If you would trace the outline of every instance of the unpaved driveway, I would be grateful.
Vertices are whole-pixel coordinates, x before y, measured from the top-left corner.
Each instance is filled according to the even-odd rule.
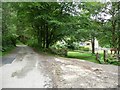
[[[13,60],[12,63],[5,61],[3,61],[3,65],[0,68],[0,74],[2,74],[0,77],[0,81],[2,78],[2,88],[54,88],[52,87],[57,88],[114,88],[118,87],[118,68],[117,66],[109,65],[102,65],[89,62],[82,60],[75,59],[71,59],[59,57],[50,56],[42,54],[39,54],[33,51],[30,47],[26,46],[18,46],[16,51],[14,53],[16,55],[11,54],[7,56],[6,57],[9,62],[8,58],[13,58],[11,59],[9,60]],[[6,60],[6,59],[2,59],[5,60]]]

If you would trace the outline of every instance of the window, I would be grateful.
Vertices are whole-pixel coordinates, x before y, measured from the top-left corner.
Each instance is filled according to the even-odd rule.
[[[88,45],[90,45],[90,43],[85,44]]]

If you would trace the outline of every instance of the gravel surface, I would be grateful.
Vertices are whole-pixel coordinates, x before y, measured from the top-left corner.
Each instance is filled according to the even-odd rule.
[[[76,59],[65,58],[61,57],[51,56],[43,54],[39,54],[34,51],[29,47],[24,45],[20,46],[17,46],[16,50],[10,54],[2,58],[6,58],[1,61],[3,61],[3,65],[0,67],[0,71],[1,77],[0,75],[0,80],[2,80],[1,85],[2,83],[2,88],[117,88],[118,86],[118,66],[110,65],[103,65],[90,62],[82,60]]]

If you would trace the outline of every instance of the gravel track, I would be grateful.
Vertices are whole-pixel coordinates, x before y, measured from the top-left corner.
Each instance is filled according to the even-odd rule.
[[[110,65],[103,65],[90,62],[82,60],[76,59],[66,58],[54,56],[51,56],[43,54],[39,54],[34,51],[29,47],[24,45],[19,45],[12,53],[4,57],[3,58],[3,62],[1,67],[0,68],[0,75],[1,73],[0,79],[2,80],[1,85],[2,83],[2,88],[117,88],[118,86],[118,66]]]

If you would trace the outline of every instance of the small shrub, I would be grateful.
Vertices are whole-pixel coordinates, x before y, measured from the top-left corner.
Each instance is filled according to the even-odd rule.
[[[83,48],[83,51],[89,51],[89,48],[85,47],[87,48]]]
[[[81,46],[79,48],[80,50],[84,50],[82,49],[85,47]]]
[[[62,56],[66,56],[67,54],[67,50],[65,49],[61,49],[51,48],[50,51],[51,53]]]

